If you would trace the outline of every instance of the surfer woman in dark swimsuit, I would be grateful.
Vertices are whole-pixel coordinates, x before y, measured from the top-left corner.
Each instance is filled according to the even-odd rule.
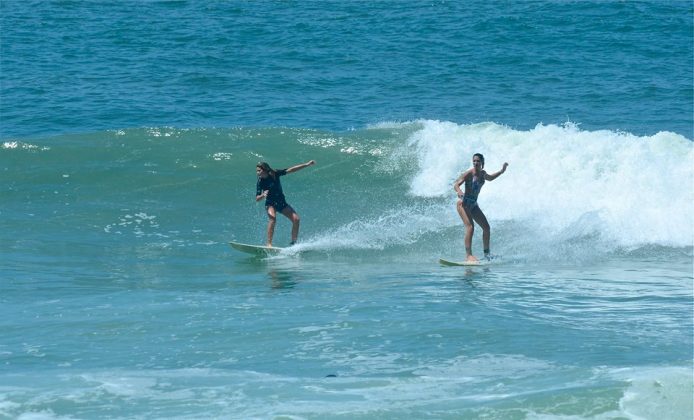
[[[483,230],[483,245],[485,258],[490,258],[490,226],[484,214],[476,202],[481,189],[486,181],[492,181],[505,172],[509,163],[504,163],[501,170],[491,175],[484,171],[484,156],[479,153],[475,153],[472,159],[473,167],[465,172],[454,182],[453,186],[458,196],[457,206],[457,210],[466,227],[465,239],[466,257],[466,261],[477,261],[478,259],[473,255],[471,250],[474,227],[473,221],[477,223]],[[464,193],[460,187],[463,183],[465,187]]]
[[[264,198],[266,210],[269,218],[267,229],[267,246],[271,247],[273,238],[276,221],[276,213],[279,212],[291,220],[292,224],[291,239],[292,246],[297,241],[300,223],[300,217],[290,205],[286,202],[280,181],[280,177],[297,171],[315,164],[315,160],[311,160],[305,163],[296,165],[286,169],[274,170],[265,162],[258,163],[256,167],[256,173],[258,177],[256,189],[256,202]]]

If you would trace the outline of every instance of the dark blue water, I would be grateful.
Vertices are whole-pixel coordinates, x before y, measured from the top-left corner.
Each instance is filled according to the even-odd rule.
[[[1,5],[0,137],[4,139],[143,126],[208,127],[253,126],[288,126],[342,130],[385,121],[407,121],[422,118],[468,123],[493,121],[523,130],[541,123],[575,122],[585,129],[611,129],[646,135],[669,130],[692,138],[692,3],[688,1],[607,2],[603,1],[495,2],[338,2],[202,2],[196,1],[116,2],[53,2],[5,0]]]

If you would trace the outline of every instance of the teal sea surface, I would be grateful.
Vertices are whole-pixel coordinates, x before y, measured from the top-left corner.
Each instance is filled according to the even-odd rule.
[[[690,1],[455,1],[53,2],[0,1],[0,392],[0,418],[15,419],[335,419],[689,419],[693,418],[694,263],[694,7]],[[288,202],[301,214],[300,242],[271,257],[256,257],[233,250],[228,241],[264,244],[267,220],[263,203],[255,203],[255,163],[265,160],[278,170],[313,159],[318,163],[281,179]],[[485,154],[487,171],[509,170],[483,188],[478,201],[491,223],[494,264],[481,267],[444,267],[437,260],[464,258],[464,234],[452,185],[477,151]],[[290,222],[279,217],[274,243],[285,248],[290,242]],[[473,238],[473,252],[483,253],[480,228]]]

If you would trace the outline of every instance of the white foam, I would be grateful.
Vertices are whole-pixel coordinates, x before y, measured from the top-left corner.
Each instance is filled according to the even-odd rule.
[[[417,197],[443,197],[455,200],[452,183],[462,172],[470,167],[472,154],[483,153],[486,159],[485,168],[489,173],[497,172],[505,161],[509,163],[508,171],[495,181],[486,184],[478,202],[489,218],[529,222],[529,228],[551,234],[575,236],[598,234],[604,238],[626,247],[653,244],[668,246],[692,246],[694,239],[694,149],[692,141],[675,133],[661,132],[651,136],[640,136],[614,131],[584,131],[569,123],[562,126],[540,124],[530,131],[520,131],[492,123],[458,125],[450,122],[424,121],[421,129],[412,134],[405,149],[392,154],[395,162],[403,161],[401,153],[415,154],[418,167],[410,183],[410,193]]]
[[[694,395],[693,372],[691,367],[645,367],[645,368],[622,370],[612,373],[616,378],[627,381],[629,386],[620,402],[621,411],[633,419],[651,419],[655,418],[672,419],[694,419],[694,411],[692,395]]]
[[[442,360],[403,360],[407,355],[385,351],[381,349],[338,351],[319,339],[313,341],[309,340],[302,346],[320,345],[324,368],[318,377],[315,372],[296,376],[244,370],[203,368],[98,371],[80,374],[44,375],[23,378],[31,387],[6,388],[7,396],[0,395],[0,414],[13,418],[38,419],[67,419],[72,417],[58,415],[51,409],[62,404],[76,404],[76,408],[120,404],[126,416],[156,418],[232,417],[237,418],[270,418],[281,415],[293,418],[323,416],[342,412],[355,414],[419,412],[470,415],[477,406],[499,416],[522,409],[530,419],[560,418],[565,419],[584,418],[588,412],[580,410],[569,414],[557,404],[571,400],[588,402],[587,409],[593,412],[590,418],[671,419],[692,419],[692,367],[643,367],[591,372],[521,355],[485,354],[470,357],[462,355]],[[610,410],[603,403],[593,407],[591,389],[604,390],[606,386],[613,390],[606,398],[615,403]],[[504,405],[485,406],[488,401],[506,401]],[[297,347],[295,358],[308,357]],[[323,378],[325,372],[334,372],[336,376]],[[572,394],[573,390],[585,390],[578,396]],[[616,405],[621,388],[625,394]],[[601,406],[608,411],[594,411]],[[328,330],[304,332],[314,334]],[[551,397],[558,390],[558,399]]]
[[[68,416],[57,415],[51,410],[42,410],[40,411],[31,411],[23,413],[17,417],[17,420],[72,420],[76,417]]]
[[[317,249],[321,250],[340,249],[368,249],[381,250],[393,245],[402,245],[416,242],[423,233],[437,231],[450,224],[450,221],[440,217],[442,210],[440,205],[428,205],[418,206],[414,205],[398,209],[390,210],[379,216],[372,219],[359,219],[311,238],[305,243],[296,246],[296,251]]]
[[[31,150],[33,151],[38,150],[45,151],[51,149],[47,147],[40,147],[32,144],[15,141],[6,141],[2,143],[2,149],[6,149],[11,150],[15,149],[24,150]]]

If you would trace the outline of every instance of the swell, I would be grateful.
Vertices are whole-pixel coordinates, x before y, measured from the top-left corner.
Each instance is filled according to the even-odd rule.
[[[406,259],[414,252],[436,255],[462,250],[462,224],[456,212],[452,182],[468,166],[473,152],[485,153],[487,171],[497,171],[505,160],[510,163],[507,173],[484,186],[479,202],[493,227],[493,245],[497,252],[523,259],[535,255],[561,260],[655,248],[691,254],[694,155],[691,140],[666,131],[647,138],[614,131],[585,131],[572,124],[539,126],[525,132],[492,123],[461,125],[449,122],[425,120],[403,123],[383,123],[347,132],[283,128],[181,129],[163,127],[114,131],[4,143],[1,149],[7,179],[3,217],[11,232],[36,223],[47,225],[44,232],[74,230],[92,232],[93,238],[135,237],[141,240],[196,240],[223,241],[232,238],[246,242],[262,242],[266,221],[262,205],[254,202],[255,164],[262,159],[278,169],[314,158],[319,164],[282,179],[288,200],[302,216],[302,249],[368,254],[375,249]],[[288,236],[288,223],[280,221],[277,235]],[[473,247],[481,248],[479,231]]]

